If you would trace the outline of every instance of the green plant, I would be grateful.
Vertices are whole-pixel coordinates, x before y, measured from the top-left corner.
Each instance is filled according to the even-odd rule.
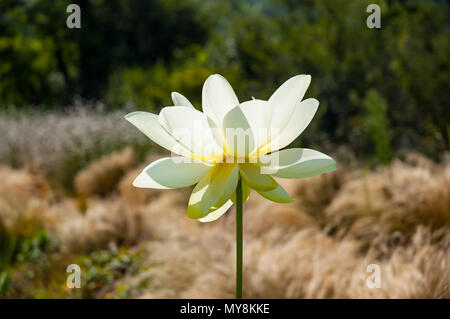
[[[0,272],[6,270],[11,266],[13,266],[17,263],[22,263],[26,261],[39,259],[46,251],[50,244],[50,240],[47,234],[44,230],[33,230],[30,235],[18,227],[16,227],[9,229],[0,221],[0,249],[2,253],[0,255]]]
[[[135,274],[144,269],[140,264],[144,255],[140,251],[132,248],[123,247],[119,249],[102,250],[96,251],[87,256],[79,258],[76,262],[83,269],[85,274],[82,285],[82,296],[85,298],[95,298],[99,292],[101,290],[128,274]],[[117,292],[124,296],[129,296],[119,285]]]
[[[20,267],[24,264],[31,262],[35,263],[46,257],[47,252],[51,245],[51,241],[45,230],[41,229],[39,224],[31,220],[21,219],[17,220],[13,227],[6,227],[0,218],[0,296],[5,296],[11,291],[11,273],[15,272],[15,268]],[[28,276],[34,276],[33,267],[26,272]]]
[[[364,130],[375,149],[374,153],[376,157],[380,162],[386,164],[392,159],[393,152],[392,154],[391,143],[392,133],[387,116],[387,103],[376,90],[370,90],[367,94],[363,102],[367,114],[363,122]]]
[[[10,287],[10,280],[8,274],[5,272],[0,272],[0,296],[1,296],[5,295],[8,291]]]

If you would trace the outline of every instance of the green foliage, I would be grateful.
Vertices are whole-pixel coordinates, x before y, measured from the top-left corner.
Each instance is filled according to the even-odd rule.
[[[7,273],[5,272],[0,272],[0,296],[2,296],[6,295],[6,294],[10,288],[10,279]]]
[[[143,254],[139,250],[131,248],[123,248],[119,249],[115,249],[95,251],[88,256],[79,258],[76,263],[80,265],[81,268],[85,270],[85,275],[82,284],[82,296],[85,298],[95,298],[97,293],[104,287],[112,284],[123,277],[127,274],[136,274],[145,269],[147,269],[141,265]],[[118,297],[125,298],[130,296],[130,292],[125,290],[120,285],[117,289]]]
[[[53,104],[65,104],[74,96],[79,95],[91,99],[100,99],[111,73],[122,67],[140,65],[153,65],[158,59],[167,62],[172,59],[175,52],[188,45],[203,42],[206,37],[206,24],[200,22],[192,1],[142,0],[123,1],[119,0],[100,1],[94,0],[81,0],[77,2],[82,12],[81,29],[67,29],[66,24],[66,7],[72,2],[68,0],[52,1],[40,0],[32,1],[21,0],[13,2],[9,1],[0,5],[0,87],[0,105]]]
[[[0,245],[1,249],[0,262],[0,272],[8,269],[8,267],[15,265],[13,264],[39,259],[49,246],[50,241],[45,231],[41,230],[34,230],[34,226],[30,225],[33,222],[27,221],[20,222],[11,229],[6,227],[0,219]]]
[[[11,279],[9,273],[14,266],[26,263],[35,262],[44,257],[50,246],[51,241],[46,232],[39,227],[35,222],[21,218],[17,221],[13,227],[6,227],[1,219],[0,222],[0,297],[8,294],[11,289]]]
[[[128,275],[137,275],[148,268],[143,261],[144,253],[137,247],[124,247],[95,251],[87,256],[64,255],[58,252],[57,242],[52,242],[48,236],[41,230],[32,235],[27,233],[19,234],[15,231],[8,230],[6,236],[3,227],[0,231],[0,247],[5,253],[5,236],[13,237],[17,239],[12,239],[16,244],[14,258],[7,260],[7,265],[3,262],[0,269],[0,297],[13,298],[21,297],[30,298],[90,298],[103,297],[126,298],[138,296],[146,286],[145,280],[133,285],[117,285],[118,281]],[[68,289],[66,285],[67,274],[66,266],[74,263],[80,265],[82,272],[82,280],[81,289]]]
[[[392,158],[392,151],[390,145],[392,134],[386,115],[387,107],[386,101],[380,96],[376,90],[370,90],[364,99],[363,104],[367,111],[367,114],[364,119],[363,125],[364,129],[372,144],[375,148],[374,152],[377,159],[381,162],[385,164],[389,163]]]
[[[172,68],[160,62],[156,63],[153,67],[146,69],[135,67],[120,70],[112,75],[109,81],[108,89],[105,98],[108,105],[119,106],[123,106],[129,103],[134,107],[155,112],[164,106],[172,105],[170,94],[173,91],[182,92],[183,95],[189,96],[190,100],[200,109],[201,103],[200,94],[204,80],[215,71],[205,66],[206,57],[202,51],[193,49],[192,54],[196,54],[189,60]]]
[[[0,79],[0,106],[11,105],[54,103],[64,102],[67,91],[72,89],[72,82],[78,75],[77,63],[79,59],[78,44],[70,39],[70,35],[61,26],[65,21],[65,11],[68,1],[51,2],[47,1],[6,1],[0,7]]]
[[[448,106],[450,69],[450,45],[449,5],[447,1],[391,0],[376,1],[381,7],[381,29],[368,29],[366,6],[374,1],[321,0],[209,1],[118,0],[104,1],[85,0],[77,2],[82,9],[82,29],[65,29],[67,0],[52,2],[42,0],[22,1],[3,6],[0,17],[0,106],[34,104],[64,104],[74,96],[106,101],[109,108],[122,108],[130,104],[135,108],[154,111],[171,104],[170,91],[180,91],[200,106],[202,83],[209,74],[218,72],[226,76],[244,101],[253,97],[267,99],[276,87],[293,75],[305,72],[314,76],[306,96],[319,98],[320,123],[305,132],[304,140],[312,145],[328,140],[335,143],[350,143],[355,148],[367,142],[357,140],[366,132],[363,123],[368,110],[363,104],[371,89],[375,89],[388,106],[383,115],[396,133],[391,142],[392,150],[403,148],[415,149],[435,157],[450,144],[447,129],[450,115]],[[369,147],[363,147],[366,158],[374,154]],[[371,141],[377,145],[386,145],[385,141]]]

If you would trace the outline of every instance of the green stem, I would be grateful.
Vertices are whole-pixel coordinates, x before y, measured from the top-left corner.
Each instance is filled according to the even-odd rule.
[[[242,205],[242,187],[241,180],[239,179],[236,191],[236,299],[242,299],[242,279],[243,257],[243,228]]]

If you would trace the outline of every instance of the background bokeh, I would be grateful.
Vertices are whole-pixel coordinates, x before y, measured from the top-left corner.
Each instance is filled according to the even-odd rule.
[[[220,73],[230,81],[240,100],[265,99],[288,78],[297,74],[312,74],[312,83],[305,96],[319,99],[320,107],[310,126],[292,145],[318,149],[337,158],[338,171],[318,177],[283,184],[297,201],[293,204],[262,203],[255,193],[246,208],[245,274],[244,294],[248,297],[397,297],[450,298],[450,168],[448,152],[450,145],[450,45],[450,1],[248,0],[244,1],[158,0],[77,0],[81,10],[81,29],[66,28],[66,6],[73,1],[19,0],[0,0],[0,247],[0,297],[60,298],[197,297],[233,297],[233,209],[226,217],[208,226],[188,219],[184,211],[190,190],[164,192],[134,189],[130,184],[143,165],[164,152],[123,119],[123,115],[136,109],[156,112],[171,104],[170,92],[182,92],[200,110],[202,84],[211,73]],[[370,290],[365,284],[367,264],[379,264],[384,271],[383,288]],[[65,267],[78,262],[84,271],[82,289],[67,289]],[[381,6],[381,29],[368,29],[366,7],[372,2]]]

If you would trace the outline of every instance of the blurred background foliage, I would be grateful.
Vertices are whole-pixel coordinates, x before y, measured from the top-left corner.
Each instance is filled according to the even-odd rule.
[[[202,83],[210,73],[220,73],[227,77],[242,100],[254,97],[266,99],[283,82],[291,76],[301,73],[311,74],[314,79],[306,95],[320,99],[321,107],[316,119],[302,137],[301,142],[310,145],[327,142],[350,144],[359,157],[386,163],[401,149],[415,149],[435,158],[449,146],[449,62],[450,50],[449,1],[409,1],[286,0],[241,1],[161,0],[77,0],[81,10],[81,29],[66,29],[66,6],[73,1],[17,0],[1,0],[0,5],[0,109],[50,109],[67,110],[75,98],[85,101],[102,101],[106,110],[129,109],[142,109],[154,111],[171,104],[170,91],[180,91],[200,107]],[[366,25],[368,3],[377,3],[382,7],[381,29],[369,29]]]

